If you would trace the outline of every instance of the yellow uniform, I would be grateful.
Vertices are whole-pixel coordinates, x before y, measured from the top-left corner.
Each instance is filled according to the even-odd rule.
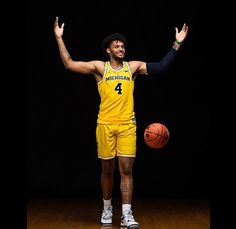
[[[96,132],[98,151],[98,157],[104,159],[108,159],[113,158],[117,155],[118,156],[124,156],[135,157],[136,149],[136,128],[134,108],[133,94],[134,88],[134,81],[129,67],[128,62],[123,62],[123,67],[118,70],[112,68],[109,62],[105,62],[105,69],[103,78],[98,84],[98,91],[100,95],[101,100],[98,117],[97,123],[98,123]]]

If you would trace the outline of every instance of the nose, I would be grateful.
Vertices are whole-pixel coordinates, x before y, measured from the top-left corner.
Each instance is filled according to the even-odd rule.
[[[118,51],[119,50],[120,51],[124,51],[124,48],[123,47],[119,47]]]

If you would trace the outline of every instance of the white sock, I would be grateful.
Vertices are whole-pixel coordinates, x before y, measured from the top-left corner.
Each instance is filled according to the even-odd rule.
[[[131,210],[131,204],[122,204],[122,214],[125,215]]]
[[[111,205],[111,199],[107,200],[103,199],[104,206],[104,210],[107,210]]]

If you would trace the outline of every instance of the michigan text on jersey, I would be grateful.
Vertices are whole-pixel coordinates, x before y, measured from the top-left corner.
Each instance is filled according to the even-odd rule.
[[[123,75],[119,76],[112,76],[106,77],[106,81],[111,80],[126,80],[130,81],[130,77],[126,76],[121,76]]]

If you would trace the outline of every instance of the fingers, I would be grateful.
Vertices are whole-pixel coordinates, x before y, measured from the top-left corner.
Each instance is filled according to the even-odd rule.
[[[175,29],[176,33],[178,33],[178,28],[176,26]]]
[[[58,25],[58,18],[57,16],[54,23],[54,27],[57,27]]]
[[[60,18],[56,17],[54,25],[54,28],[59,27],[60,28],[58,24],[60,23],[58,23],[59,19]],[[61,26],[62,29],[64,29],[64,27],[65,23],[64,22]]]
[[[182,31],[187,32],[188,30],[188,26],[186,24],[185,22],[182,28]]]

